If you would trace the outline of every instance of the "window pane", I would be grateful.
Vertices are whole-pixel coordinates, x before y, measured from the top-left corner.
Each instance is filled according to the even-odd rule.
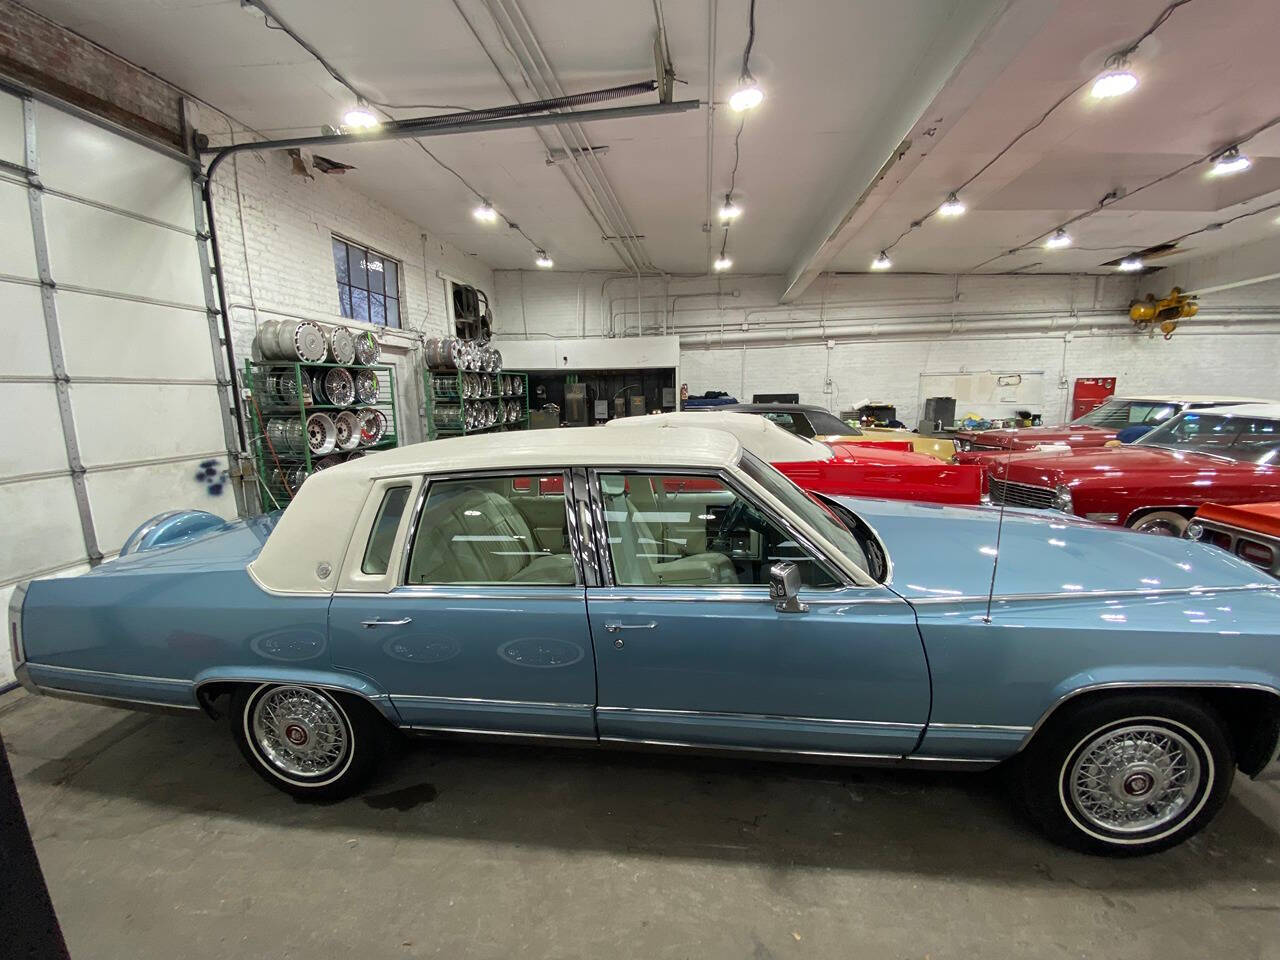
[[[352,311],[351,315],[353,319],[368,322],[369,318],[368,309],[368,293],[364,290],[353,287],[351,288],[352,306]]]
[[[383,292],[384,261],[377,254],[369,254],[366,261],[366,265],[368,273],[369,290],[373,292]]]
[[[350,282],[348,267],[348,254],[347,243],[336,238],[332,238],[332,245],[337,279],[340,284]]]
[[[376,518],[364,556],[361,569],[366,574],[382,575],[387,572],[397,530],[409,495],[410,486],[390,488],[386,493]]]
[[[574,585],[577,578],[569,543],[563,491],[542,483],[542,475],[522,477],[478,478],[431,482],[415,536],[407,581],[411,584],[484,584]]]
[[[386,325],[386,301],[383,295],[376,293],[370,293],[370,322],[382,325]]]
[[[361,248],[352,246],[350,250],[350,280],[352,287],[368,288],[368,277],[365,263],[368,252]]]
[[[386,303],[386,322],[388,327],[399,328],[400,322],[399,301],[392,298],[387,298]]]
[[[351,287],[340,283],[339,287],[340,307],[342,316],[350,318],[352,316]]]
[[[383,260],[384,268],[384,288],[389,297],[398,297],[400,293],[398,281],[398,269],[396,261],[388,259]]]
[[[798,564],[805,586],[828,587],[836,584],[829,572],[756,507],[714,477],[662,475],[603,475],[601,481],[610,550],[618,585],[683,586],[768,585],[770,566],[781,559]]]

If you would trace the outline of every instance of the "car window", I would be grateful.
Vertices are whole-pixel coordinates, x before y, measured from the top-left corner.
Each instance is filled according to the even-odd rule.
[[[1156,428],[1134,443],[1138,445],[1209,454],[1239,461],[1263,465],[1280,464],[1280,421],[1257,417],[1217,415],[1207,412],[1196,411],[1185,413]]]
[[[1178,405],[1159,402],[1111,399],[1072,421],[1072,425],[1120,429],[1137,424],[1155,425],[1166,421],[1180,411]]]
[[[811,438],[815,436],[815,432],[808,422],[802,415],[784,411],[771,411],[760,414],[767,419],[789,432],[802,437]]]
[[[771,564],[786,559],[798,565],[805,585],[812,587],[834,587],[839,582],[825,566],[757,507],[718,478],[699,474],[600,474],[608,539],[616,584],[623,586],[661,586],[684,587],[768,585]]]
[[[397,532],[411,488],[407,485],[392,487],[386,491],[374,522],[362,562],[361,571],[366,574],[381,575],[388,573],[391,553]]]
[[[816,435],[861,435],[861,430],[851,426],[830,413],[819,411],[806,411],[805,415],[809,421]]]
[[[430,481],[415,532],[406,582],[411,585],[457,584],[472,585],[518,584],[527,585],[574,585],[577,581],[566,516],[563,473],[547,475],[484,477]]]

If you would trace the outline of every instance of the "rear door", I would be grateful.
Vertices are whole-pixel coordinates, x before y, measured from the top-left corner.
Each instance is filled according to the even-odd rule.
[[[596,543],[602,583],[588,586],[588,612],[596,647],[598,690],[597,726],[601,740],[653,742],[838,755],[900,756],[913,750],[928,718],[929,675],[912,609],[888,588],[849,586],[824,558],[783,521],[721,476],[688,472],[649,474],[601,470],[594,477]],[[768,597],[768,567],[782,558],[798,564],[803,576],[806,613],[780,613]]]
[[[329,614],[333,666],[370,677],[385,691],[407,726],[426,730],[594,739],[595,672],[573,521],[565,506],[565,477],[561,471],[522,474],[492,473],[378,481],[366,505]]]

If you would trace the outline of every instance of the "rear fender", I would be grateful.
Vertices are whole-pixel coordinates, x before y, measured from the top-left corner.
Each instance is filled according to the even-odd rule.
[[[193,682],[197,701],[212,716],[211,695],[236,684],[291,683],[351,694],[367,701],[393,725],[402,726],[403,722],[391,701],[388,693],[363,676],[341,672],[292,668],[288,667],[247,666],[243,667],[212,667],[198,674]]]

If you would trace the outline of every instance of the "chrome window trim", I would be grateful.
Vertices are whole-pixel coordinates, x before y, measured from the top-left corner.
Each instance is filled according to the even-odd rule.
[[[520,590],[510,590],[503,584],[465,584],[454,587],[450,585],[425,585],[402,585],[394,588],[388,593],[348,593],[342,595],[348,597],[375,597],[385,599],[404,598],[450,600],[535,600],[562,599],[582,601],[583,585],[522,585]]]
[[[1054,701],[1039,717],[1015,753],[1021,753],[1055,712],[1064,704],[1080,695],[1101,690],[1136,690],[1184,688],[1223,689],[1248,690],[1268,693],[1280,700],[1280,688],[1256,682],[1155,680],[1151,681],[1109,681],[1086,685],[1067,692]]]
[[[418,703],[427,703],[532,707],[566,709],[594,709],[594,704],[583,703],[553,702],[441,696],[393,693],[386,694],[390,699]]]
[[[862,516],[846,505],[839,502],[837,498],[831,495],[813,492],[812,495],[833,502],[839,507],[854,515],[860,523],[864,525],[879,545],[884,558],[886,567],[884,579],[880,582],[880,586],[891,587],[894,567],[892,557],[888,549],[887,543],[876,528]]]
[[[664,602],[735,602],[758,601],[768,599],[768,588],[762,585],[753,588],[752,592],[747,592],[738,587],[723,585],[708,585],[700,588],[708,592],[701,594],[632,594],[612,592],[629,589],[650,589],[650,587],[625,588],[621,587],[610,588],[608,595],[598,596],[597,600],[629,602],[653,602],[657,600]],[[904,602],[900,597],[833,598],[814,595],[818,593],[871,588],[858,586],[823,589],[807,588],[801,591],[800,598],[809,605],[844,606],[879,604],[900,604]],[[651,588],[656,590],[667,589],[654,584]]]
[[[791,521],[770,506],[762,503],[754,491],[745,491],[737,478],[727,471],[718,468],[638,467],[593,467],[590,472],[591,488],[594,497],[602,498],[599,480],[602,473],[616,474],[626,476],[701,476],[719,480],[736,496],[740,497],[756,508],[795,540],[831,575],[840,582],[832,588],[808,588],[812,590],[835,590],[851,587],[864,587],[847,576],[839,564],[832,561],[825,551],[819,549]],[[601,498],[597,504],[603,544],[602,568],[607,574],[610,587],[616,584],[612,553],[609,549]],[[660,589],[682,589],[665,587],[661,584],[630,584],[620,586]],[[736,589],[735,585],[704,585],[696,589]],[[753,584],[748,586],[768,589],[764,584]]]
[[[589,586],[595,585],[599,581],[598,565],[595,558],[593,536],[582,531],[580,521],[585,515],[586,523],[590,525],[590,511],[584,486],[586,481],[585,471],[579,467],[569,468],[569,484],[565,492],[567,501],[566,505],[567,523],[570,544],[579,583]]]
[[[412,516],[412,523],[407,536],[398,580],[389,593],[382,596],[390,596],[402,588],[435,587],[484,587],[488,584],[409,584],[407,578],[410,562],[419,527],[420,517],[431,489],[437,483],[455,481],[559,474],[562,478],[566,528],[570,525],[569,508],[571,499],[570,470],[564,466],[506,468],[495,470],[484,469],[465,471],[455,471],[423,475],[423,483]],[[521,584],[525,587],[561,589],[571,586],[562,584]],[[575,562],[575,587],[582,588],[584,584],[580,564]],[[570,554],[574,554],[572,533],[570,530]]]
[[[918,731],[924,729],[924,724],[892,721],[879,721],[782,715],[741,713],[659,708],[631,707],[597,706],[596,711],[600,713],[627,714],[650,714],[694,717],[717,720],[772,721],[824,724],[857,727],[884,727]]]

